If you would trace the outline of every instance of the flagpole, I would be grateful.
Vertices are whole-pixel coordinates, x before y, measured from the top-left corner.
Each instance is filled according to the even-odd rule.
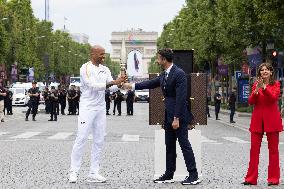
[[[66,28],[66,26],[65,26],[67,18],[64,16],[64,32]]]

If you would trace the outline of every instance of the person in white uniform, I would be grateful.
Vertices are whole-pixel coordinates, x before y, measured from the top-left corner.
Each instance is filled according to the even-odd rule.
[[[126,76],[120,76],[117,80],[113,80],[111,73],[108,67],[102,65],[104,61],[105,55],[105,49],[100,46],[96,45],[91,48],[91,61],[88,62],[82,65],[80,69],[81,85],[80,110],[78,121],[78,129],[76,138],[71,155],[71,166],[69,178],[70,183],[77,183],[78,172],[80,168],[83,154],[83,149],[88,139],[89,134],[92,133],[93,137],[91,159],[91,164],[89,174],[87,178],[87,182],[105,182],[107,178],[105,178],[99,174],[99,164],[105,135],[106,119],[106,112],[105,91],[108,87],[111,91],[115,91],[118,89],[117,85],[121,85],[125,80]]]

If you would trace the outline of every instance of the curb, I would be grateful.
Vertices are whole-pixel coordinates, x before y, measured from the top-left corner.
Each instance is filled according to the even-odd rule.
[[[219,120],[215,120],[215,119],[211,117],[212,118],[207,118],[218,122],[219,122],[228,126],[229,126],[239,129],[243,131],[249,132],[249,128],[246,127],[240,124],[232,124],[225,121]]]
[[[242,117],[251,117],[251,113],[239,112],[236,111],[235,114],[235,116]],[[226,110],[221,108],[220,111],[220,113],[226,115],[230,115],[230,110]],[[209,110],[215,111],[215,110],[214,106],[209,106]]]

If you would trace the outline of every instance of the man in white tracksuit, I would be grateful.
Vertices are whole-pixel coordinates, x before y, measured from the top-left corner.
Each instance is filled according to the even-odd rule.
[[[107,67],[102,65],[105,57],[105,49],[97,45],[92,47],[91,52],[91,61],[88,62],[82,65],[80,69],[81,84],[80,111],[78,119],[78,127],[77,136],[73,148],[71,155],[71,166],[69,178],[69,182],[74,183],[77,181],[78,172],[80,168],[83,153],[83,149],[88,139],[89,134],[92,133],[93,137],[91,159],[91,164],[89,174],[87,180],[89,182],[105,182],[107,178],[105,178],[98,173],[99,169],[99,165],[101,153],[104,141],[106,122],[106,114],[105,91],[107,87],[112,91],[118,90],[118,87],[112,85],[120,85],[125,79],[121,75],[117,80],[113,80],[110,71]]]

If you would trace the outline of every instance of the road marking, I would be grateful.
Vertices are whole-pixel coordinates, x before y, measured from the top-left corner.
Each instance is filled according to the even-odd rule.
[[[123,135],[121,140],[123,141],[130,142],[138,142],[139,140],[139,135],[129,135],[125,134]]]
[[[15,139],[19,139],[17,138],[21,139],[25,139],[30,138],[41,133],[42,132],[26,132],[24,133],[23,133],[19,135],[11,137],[11,138]]]
[[[0,136],[10,133],[8,132],[0,132]]]
[[[267,140],[267,136],[265,135],[263,135],[262,142],[267,143],[268,143]]]
[[[48,137],[48,139],[61,140],[68,138],[69,136],[73,134],[73,132],[58,132],[60,133],[56,133],[55,135]]]
[[[93,135],[91,133],[88,137],[88,140],[92,140],[93,139]],[[105,133],[105,138],[107,135],[107,133]]]
[[[201,137],[201,143],[216,143],[217,141],[206,138],[208,137],[202,136]]]
[[[251,142],[245,141],[244,140],[237,138],[239,137],[222,137],[223,139],[236,143],[247,144]]]

